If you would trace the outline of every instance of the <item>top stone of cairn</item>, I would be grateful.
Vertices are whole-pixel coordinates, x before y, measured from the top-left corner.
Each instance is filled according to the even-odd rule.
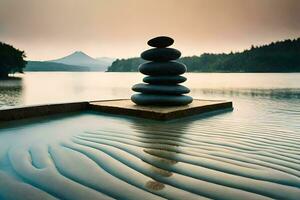
[[[170,46],[174,43],[174,40],[172,38],[165,36],[158,36],[160,37],[156,37],[148,41],[147,44],[152,47],[163,48]]]

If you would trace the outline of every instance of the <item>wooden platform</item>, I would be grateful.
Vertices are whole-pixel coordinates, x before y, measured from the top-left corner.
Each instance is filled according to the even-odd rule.
[[[105,113],[138,117],[159,120],[167,120],[184,117],[225,109],[232,109],[232,102],[228,101],[208,100],[204,100],[194,99],[193,103],[185,106],[160,107],[158,106],[142,106],[136,105],[128,99],[118,99],[116,100],[105,100],[101,101],[81,102],[69,103],[57,104],[53,104],[30,106],[25,106],[0,110],[0,122],[31,118],[72,112],[77,112],[89,110],[98,111]]]
[[[191,104],[184,106],[161,107],[159,106],[143,106],[135,105],[131,100],[127,99],[120,100],[116,100],[102,101],[90,102],[90,108],[93,110],[99,111],[107,113],[122,115],[127,115],[132,116],[152,119],[159,120],[167,120],[184,117],[195,115],[208,112],[225,109],[233,109],[232,102],[228,101],[209,100],[205,100],[195,99]]]

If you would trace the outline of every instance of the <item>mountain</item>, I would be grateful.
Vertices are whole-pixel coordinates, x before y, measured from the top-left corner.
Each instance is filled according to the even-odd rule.
[[[115,59],[106,57],[100,57],[96,59],[91,57],[88,55],[80,51],[76,51],[76,52],[62,58],[57,59],[48,61],[28,61],[27,65],[26,66],[25,71],[104,71],[106,70],[108,66],[110,66]]]
[[[240,52],[225,54],[226,53],[218,54],[205,53],[199,56],[185,57],[179,59],[179,61],[184,63],[187,67],[188,72],[300,72],[300,38],[296,39],[273,42],[270,44],[256,47],[252,46],[250,49]],[[125,72],[138,71],[138,65],[146,61],[139,58],[132,58],[128,59],[116,59],[107,70],[109,72]]]
[[[81,51],[77,51],[75,52],[62,58],[48,61],[50,62],[59,63],[63,64],[79,66],[89,67],[90,70],[88,71],[105,71],[107,68],[111,63],[108,59],[103,59],[101,58],[97,59],[93,58]]]
[[[78,71],[82,72],[84,71],[88,71],[91,69],[88,67],[82,66],[68,65],[59,63],[51,62],[33,61],[27,61],[27,64],[24,70],[25,71]]]

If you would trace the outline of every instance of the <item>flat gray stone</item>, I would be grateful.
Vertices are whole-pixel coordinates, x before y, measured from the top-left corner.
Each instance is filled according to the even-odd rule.
[[[141,58],[143,58],[145,60],[152,61],[156,61],[160,62],[174,60],[178,59],[181,55],[181,52],[176,49],[170,48],[154,48],[147,50],[143,52],[142,51]]]
[[[156,85],[172,85],[182,83],[186,81],[187,79],[187,78],[182,76],[178,76],[174,75],[176,76],[148,76],[143,78],[143,82]]]
[[[139,69],[140,72],[146,75],[158,76],[162,76],[167,75],[165,76],[179,75],[185,73],[186,71],[187,70],[185,65],[181,63],[174,61],[170,61],[168,62],[147,62],[143,64],[140,65],[138,69]]]
[[[173,95],[177,95],[186,94],[190,92],[190,91],[187,87],[180,85],[153,85],[140,83],[133,86],[132,89],[133,91],[148,94],[158,94]]]
[[[147,94],[134,94],[133,96],[132,94],[131,100],[138,105],[149,105],[168,106],[177,106],[186,105],[192,102],[193,100],[193,98],[189,96],[181,95],[174,96],[172,95],[165,95]]]

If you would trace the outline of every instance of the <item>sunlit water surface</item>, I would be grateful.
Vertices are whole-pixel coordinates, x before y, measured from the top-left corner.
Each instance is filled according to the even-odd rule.
[[[0,128],[0,199],[211,199],[299,199],[300,195],[300,74],[187,74],[188,80],[185,85],[189,87],[193,98],[233,100],[235,110],[215,115],[209,115],[166,122],[158,122],[149,120],[100,115],[96,113],[86,112],[70,115],[43,118],[38,120],[27,120],[17,123],[2,124]],[[39,104],[104,99],[127,98],[132,94],[130,87],[141,80],[142,76],[136,73],[28,73],[17,80],[0,81],[0,109],[17,106]]]

